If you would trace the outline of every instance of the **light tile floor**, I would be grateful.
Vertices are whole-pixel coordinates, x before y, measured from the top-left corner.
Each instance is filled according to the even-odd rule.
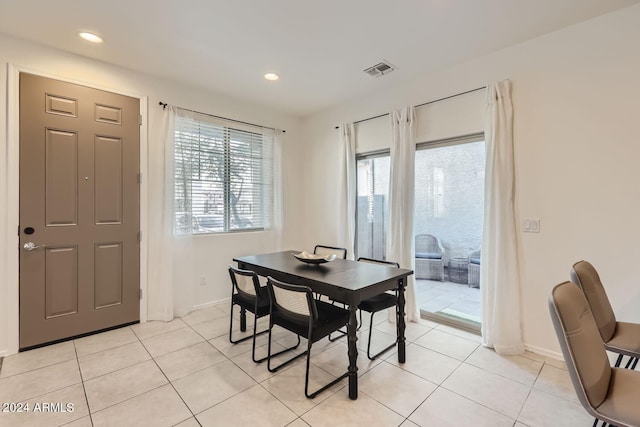
[[[251,361],[251,340],[234,346],[227,341],[229,307],[225,304],[208,307],[171,322],[151,322],[123,328],[6,357],[0,371],[0,400],[7,411],[16,410],[18,404],[29,403],[29,412],[0,412],[0,426],[230,426],[234,425],[265,426],[489,426],[591,426],[593,420],[578,403],[563,362],[528,353],[522,356],[503,357],[479,345],[480,337],[427,321],[407,324],[407,362],[400,365],[393,351],[371,363],[366,357],[366,323],[361,329],[359,342],[359,398],[354,402],[347,397],[346,380],[311,400],[304,397],[304,359],[274,374],[268,372],[265,363],[256,364]],[[331,343],[326,339],[313,346],[311,386],[316,387],[346,371],[347,353],[344,339]],[[393,338],[394,326],[379,314],[374,332],[373,347],[380,348]],[[296,341],[285,330],[273,331],[279,349]],[[265,354],[266,334],[258,338],[257,357]]]

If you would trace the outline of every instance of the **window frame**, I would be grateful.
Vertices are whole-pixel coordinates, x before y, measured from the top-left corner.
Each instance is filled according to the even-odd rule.
[[[271,228],[271,223],[275,210],[273,197],[275,181],[275,161],[273,157],[274,141],[259,127],[255,130],[243,129],[243,126],[235,126],[225,120],[201,119],[197,116],[177,116],[175,121],[185,121],[187,130],[178,126],[174,127],[174,165],[173,178],[174,182],[173,205],[174,214],[172,219],[173,234],[183,236],[197,236],[266,231]],[[209,153],[217,150],[222,154],[223,176],[222,183],[222,230],[203,229],[195,229],[193,220],[200,214],[194,214],[194,194],[192,190],[194,183],[214,182],[217,180],[202,176],[207,173],[203,158],[203,153]],[[232,228],[233,207],[232,203],[234,159],[250,160],[249,174],[258,166],[258,173],[261,178],[260,182],[251,182],[252,190],[259,189],[252,197],[260,199],[260,224],[255,226]],[[190,151],[197,159],[197,166],[191,166],[191,173],[186,172],[189,166],[178,167],[178,154],[180,149]],[[184,179],[190,189],[182,196],[183,204],[187,205],[186,200],[189,199],[189,209],[178,209],[179,199],[175,190],[183,178],[179,178],[179,173],[191,175]],[[234,154],[233,143],[249,143],[249,149],[246,156]],[[184,211],[184,215],[191,216],[188,228],[180,225],[179,213]],[[178,133],[185,133],[190,130],[199,132],[192,135],[193,141],[188,141],[184,136],[180,137]],[[258,144],[260,155],[253,158],[252,144]],[[210,135],[202,131],[203,125],[210,128]],[[214,129],[220,132],[221,137],[215,134]],[[250,136],[245,142],[241,136]],[[266,155],[266,150],[270,150],[271,156]],[[265,148],[267,144],[272,144],[270,148]],[[197,195],[204,195],[202,191]],[[256,220],[253,216],[249,220]]]

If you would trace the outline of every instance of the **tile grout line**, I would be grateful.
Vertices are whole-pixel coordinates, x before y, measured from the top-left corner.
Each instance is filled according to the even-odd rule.
[[[534,389],[535,385],[543,370],[545,365],[547,363],[543,361],[536,375],[536,377],[532,383],[526,397],[523,402],[519,410],[516,419],[517,423],[518,422],[523,410],[526,405],[526,404]]]
[[[140,343],[151,358],[158,369],[160,371],[176,394],[180,399],[191,414],[193,419],[201,426],[200,422],[196,417],[192,410],[186,402],[182,396],[175,387],[172,381],[168,378],[166,374],[159,365],[155,358],[149,351],[142,340],[136,336]],[[166,385],[166,384],[155,388],[144,393],[148,393],[150,391],[155,390]],[[176,424],[176,425],[188,420],[189,418],[186,419],[181,421]]]
[[[74,352],[76,356],[76,363],[77,363],[84,395],[87,406],[87,408],[89,415],[89,420],[91,424],[91,426],[93,426],[93,422],[92,411],[89,405],[88,398],[85,386],[84,378],[82,372],[76,346],[75,344],[75,340],[73,340],[72,343],[74,348]]]
[[[139,362],[129,366],[119,369],[110,372],[93,378],[86,381],[91,381],[96,378],[99,378],[103,376],[108,375],[115,372],[119,372],[125,369],[145,363],[153,360],[157,367],[157,363],[153,357],[148,351],[142,342],[133,331],[132,331],[144,349],[149,355],[151,359]],[[103,411],[107,409],[131,400],[150,392],[158,389],[167,385],[168,384],[163,384],[156,387],[151,388],[151,389],[113,404],[105,407],[95,412],[96,414]],[[95,413],[90,411],[91,410],[88,404],[88,397],[87,400],[87,405],[91,416]],[[163,371],[158,367],[161,373],[166,377]],[[136,342],[135,341],[125,344],[125,346]],[[185,402],[185,406],[190,410],[190,409]],[[111,347],[114,348],[123,347],[121,346]],[[181,399],[182,398],[179,393],[176,392]],[[83,387],[84,389],[84,380],[82,380]],[[106,351],[110,349],[106,349],[101,351]],[[85,390],[85,398],[86,396],[86,388]],[[169,380],[168,382],[170,385],[171,383]],[[97,354],[97,352],[91,354]],[[187,420],[183,420],[182,422]]]
[[[216,347],[208,340],[197,331],[195,329],[194,332],[202,337],[208,344],[225,357],[227,361],[231,363],[239,369],[255,382],[255,384],[249,388],[259,386],[269,394],[286,408],[290,410],[297,418],[291,421],[293,422],[298,419],[304,422],[299,414],[293,411],[293,409],[286,405],[286,403],[282,401],[269,390],[265,388],[262,383],[268,380],[268,378],[263,381],[259,382],[247,372],[239,365],[233,361],[231,357],[225,354]],[[246,389],[232,395],[221,401],[213,405],[202,410],[200,413],[202,413],[231,399],[247,391],[249,389]],[[235,357],[251,352],[253,350],[247,350],[247,351],[238,355],[234,356]],[[211,340],[217,338],[225,336],[226,333],[215,337],[211,338]],[[283,372],[295,365],[295,364],[282,371]],[[203,370],[209,368],[209,367],[201,369]],[[192,325],[187,325],[190,327]],[[200,370],[195,372],[202,371]]]

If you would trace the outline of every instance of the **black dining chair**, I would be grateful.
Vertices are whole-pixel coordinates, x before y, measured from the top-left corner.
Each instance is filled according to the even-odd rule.
[[[337,257],[336,258],[346,259],[347,255],[347,250],[346,248],[330,246],[322,245],[315,245],[313,253],[317,255],[327,256],[334,255]],[[321,299],[321,294],[317,293],[314,295],[317,300]],[[330,338],[331,342],[334,340]]]
[[[316,245],[314,248],[314,254],[319,255],[327,256],[328,255],[334,255],[338,258],[346,259],[347,255],[347,249],[345,248],[329,246],[321,245]]]
[[[346,248],[330,246],[322,245],[316,245],[314,248],[314,254],[326,256],[329,255],[336,255],[336,258],[346,259],[347,255],[347,250]],[[332,342],[346,335],[346,331],[341,330],[336,338],[329,335],[328,339]],[[321,300],[322,295],[316,292],[315,297],[317,300]],[[335,301],[332,301],[332,304],[335,304]]]
[[[365,300],[360,303],[358,307],[360,311],[360,327],[362,324],[362,311],[370,312],[370,320],[367,350],[367,356],[370,360],[374,360],[379,356],[396,346],[398,337],[397,328],[398,323],[397,298],[397,291],[393,292],[385,292]],[[396,338],[394,342],[372,356],[371,353],[371,345],[372,331],[374,327],[373,322],[373,318],[375,313],[391,308],[395,307],[396,329]],[[357,261],[399,268],[399,264],[395,262],[379,260],[370,258],[360,257]]]
[[[306,398],[313,398],[322,392],[348,376],[347,372],[310,394],[309,389],[310,360],[312,344],[327,336],[347,324],[349,317],[349,311],[323,301],[319,301],[314,298],[312,290],[308,287],[285,283],[268,277],[267,284],[270,300],[270,311],[268,355],[267,367],[270,372],[274,372],[306,354],[305,393]],[[275,367],[271,367],[271,361],[275,354],[271,355],[272,337],[272,330],[275,324],[292,332],[307,339],[307,350],[291,358]]]
[[[242,270],[229,265],[229,272],[232,284],[232,292],[230,318],[229,341],[233,344],[243,342],[249,339],[253,339],[252,348],[252,359],[255,363],[259,363],[267,359],[267,356],[256,360],[255,350],[256,346],[256,336],[269,332],[269,328],[257,333],[257,319],[269,315],[270,303],[267,287],[261,286],[257,275],[254,271]],[[246,311],[250,311],[254,316],[253,334],[239,339],[233,339],[233,328],[234,306],[240,306],[240,331],[246,331]],[[295,349],[300,345],[300,340],[298,336],[298,341],[295,346],[283,350],[273,355],[274,356]]]

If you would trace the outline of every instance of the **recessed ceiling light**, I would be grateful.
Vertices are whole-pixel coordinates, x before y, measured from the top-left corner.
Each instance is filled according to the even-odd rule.
[[[273,81],[277,80],[280,78],[278,74],[272,73],[268,73],[264,75],[264,78],[268,80]]]
[[[87,32],[80,32],[79,35],[82,38],[90,42],[95,43],[102,43],[103,39],[95,34]]]

